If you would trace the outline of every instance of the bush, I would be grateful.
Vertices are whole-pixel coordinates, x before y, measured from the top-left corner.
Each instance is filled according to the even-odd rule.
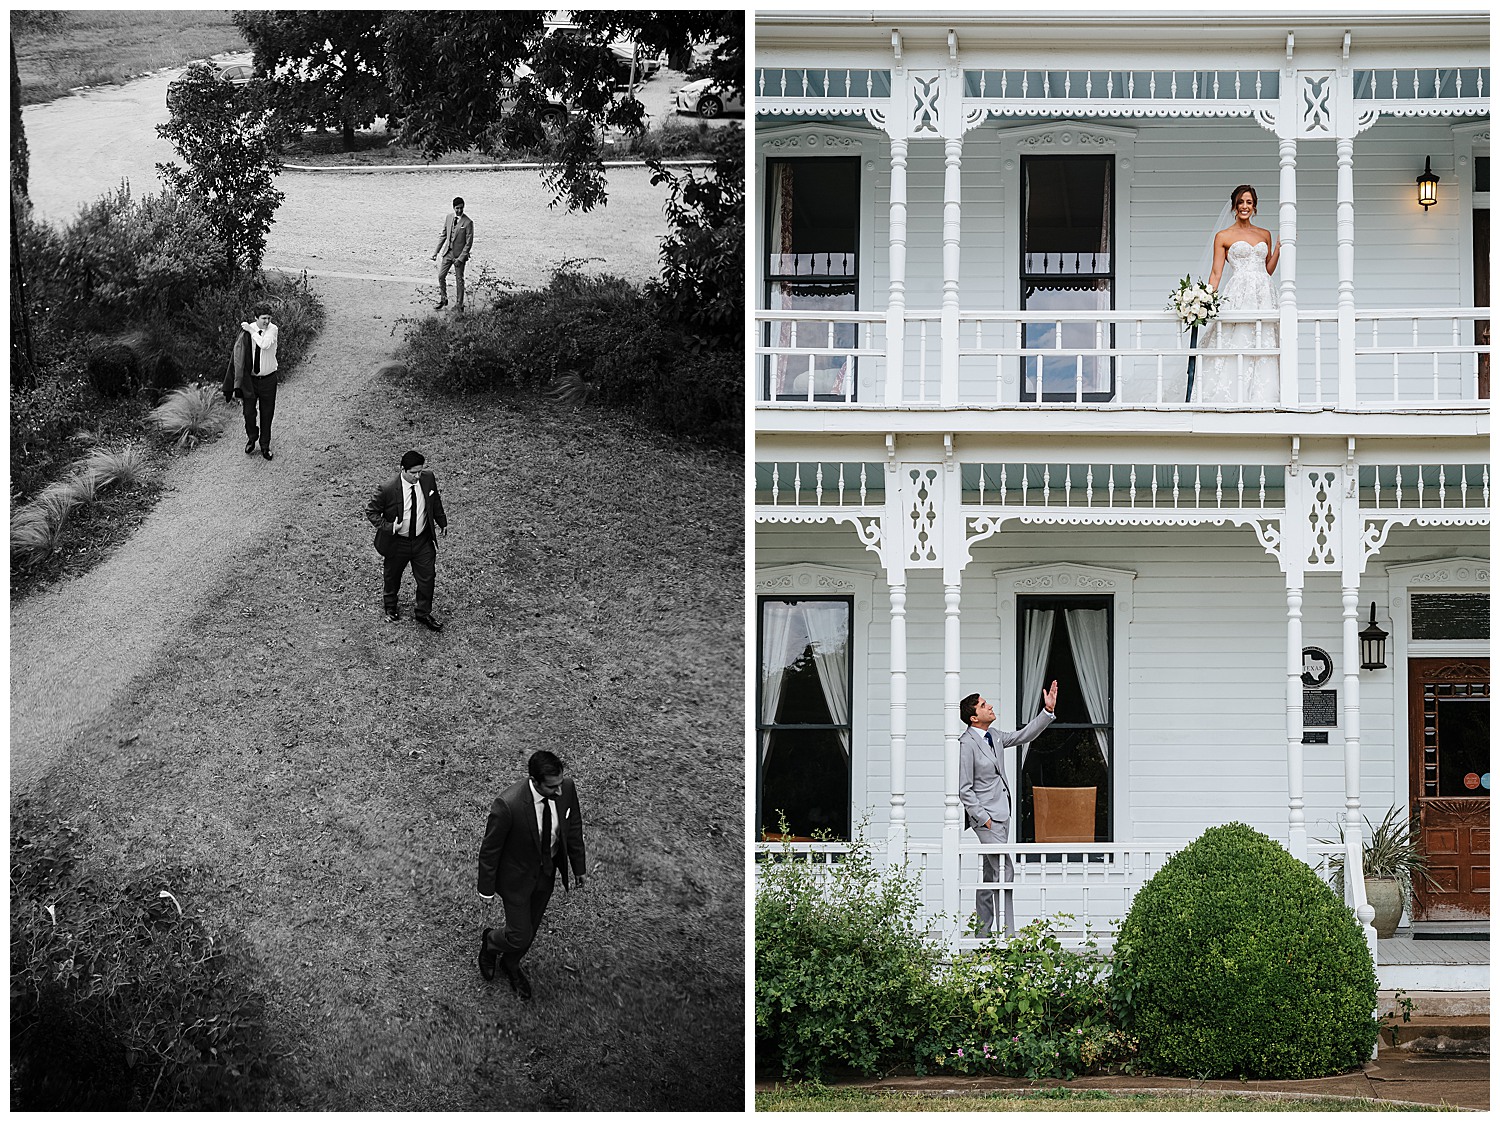
[[[793,856],[789,847],[759,870],[755,911],[755,1023],[757,1062],[776,1065],[786,1077],[798,1072],[817,1080],[828,1066],[843,1065],[871,1075],[894,1063],[915,1062],[935,1051],[933,1025],[942,1020],[942,996],[930,979],[935,955],[919,922],[919,886],[901,867],[876,870],[867,843],[856,842],[843,860],[833,864],[810,863]]]
[[[140,362],[134,350],[120,342],[110,342],[95,348],[88,356],[85,369],[90,385],[101,397],[113,399],[127,396],[140,385]]]
[[[1109,963],[1090,934],[1081,950],[1065,950],[1054,932],[1057,917],[1043,917],[1020,930],[1013,939],[958,958],[941,981],[951,1010],[941,1052],[932,1058],[936,1066],[965,1074],[992,1074],[1031,1078],[1069,1078],[1130,1058],[1136,1042],[1118,1027],[1108,996]]]
[[[232,1109],[257,1105],[271,1069],[272,1055],[264,1028],[264,999],[249,985],[236,940],[208,931],[199,920],[185,914],[179,900],[188,878],[184,870],[160,866],[127,873],[84,865],[79,832],[69,823],[47,820],[22,803],[11,822],[11,1108],[17,1110]]]
[[[1173,858],[1139,891],[1116,942],[1112,990],[1140,1042],[1142,1063],[1161,1074],[1272,1079],[1316,1078],[1350,1070],[1368,1060],[1377,1034],[1375,969],[1355,916],[1310,869],[1268,837],[1238,822],[1210,829]]]
[[[180,450],[190,450],[208,436],[217,434],[222,428],[226,412],[219,387],[211,385],[180,388],[149,414],[150,420],[169,437]]]
[[[738,449],[743,435],[741,346],[715,346],[693,336],[671,318],[653,292],[617,277],[584,275],[565,262],[543,290],[495,293],[489,307],[450,320],[424,316],[409,328],[401,359],[419,380],[438,392],[460,394],[494,391],[545,392],[561,386],[566,397],[630,410],[663,430]]]

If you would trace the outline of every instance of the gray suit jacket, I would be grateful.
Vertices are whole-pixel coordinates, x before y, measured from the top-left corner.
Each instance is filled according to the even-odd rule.
[[[981,827],[990,819],[995,830],[1007,832],[1011,811],[1011,793],[1004,774],[1004,748],[1032,741],[1054,721],[1056,716],[1042,709],[1026,727],[1016,732],[1005,732],[993,726],[988,730],[994,742],[993,747],[984,740],[984,732],[970,725],[959,740],[960,764],[959,794],[970,827]]]

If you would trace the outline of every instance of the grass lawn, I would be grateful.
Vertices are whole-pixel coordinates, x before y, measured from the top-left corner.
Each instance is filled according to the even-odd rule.
[[[274,1107],[310,1109],[740,1109],[743,1102],[743,521],[741,457],[683,446],[619,416],[501,400],[430,400],[376,379],[354,418],[309,465],[279,457],[277,468],[308,472],[306,502],[266,532],[260,552],[243,558],[229,593],[204,600],[189,635],[143,677],[139,693],[42,787],[43,808],[82,822],[93,849],[128,868],[161,857],[194,870],[178,899],[212,926],[242,932],[254,948],[276,1035],[285,1049]],[[522,1006],[502,981],[486,986],[474,965],[480,922],[474,864],[489,802],[543,746],[562,754],[578,783],[589,849],[590,882],[570,899],[558,891],[528,963],[538,999]],[[379,564],[362,508],[404,447],[422,448],[443,490],[451,531],[439,544],[435,611],[449,626],[436,636],[411,621],[409,576],[399,625],[382,620]]]
[[[65,95],[74,87],[122,83],[142,74],[224,52],[248,49],[243,37],[231,21],[230,11],[147,10],[63,10],[39,12],[11,12],[11,31],[21,83],[23,105],[49,102]]]
[[[1382,1112],[1431,1111],[1440,1107],[1395,1105],[1367,1099],[1307,1098],[1201,1092],[1112,1094],[1104,1091],[1057,1088],[1033,1092],[970,1094],[966,1093],[926,1094],[846,1088],[790,1088],[755,1093],[756,1111],[798,1112],[803,1111],[853,1112],[862,1111],[905,1112]]]

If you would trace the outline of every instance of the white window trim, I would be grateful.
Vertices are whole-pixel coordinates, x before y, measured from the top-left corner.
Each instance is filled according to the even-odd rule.
[[[996,608],[999,619],[999,641],[1003,665],[1009,669],[1007,679],[999,684],[998,723],[1005,728],[1019,728],[1025,723],[1016,709],[1018,667],[1010,653],[1017,649],[1018,631],[1017,597],[1021,595],[1087,595],[1112,597],[1114,614],[1114,672],[1112,686],[1114,703],[1113,750],[1114,843],[1127,843],[1135,840],[1131,806],[1130,737],[1128,691],[1130,664],[1130,632],[1133,619],[1133,582],[1137,575],[1134,571],[1062,562],[996,571]]]
[[[889,819],[888,797],[882,798],[880,806],[871,805],[869,766],[872,754],[868,745],[868,727],[864,717],[869,711],[869,665],[874,573],[818,564],[798,563],[755,569],[754,650],[759,651],[760,598],[852,597],[851,638],[854,644],[851,690],[852,694],[850,747],[851,759],[851,828],[856,828],[867,812],[870,816],[870,837],[882,836],[888,822],[875,819]],[[759,771],[758,733],[759,715],[753,710],[758,691],[757,679],[752,678],[752,722],[747,753],[752,769],[748,777],[751,792],[758,792]],[[759,677],[758,657],[751,673]]]

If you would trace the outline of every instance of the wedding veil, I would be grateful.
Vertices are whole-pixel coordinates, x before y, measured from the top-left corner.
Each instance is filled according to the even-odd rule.
[[[1233,201],[1225,201],[1214,224],[1210,229],[1196,268],[1191,275],[1195,280],[1207,281],[1211,272],[1214,253],[1214,242],[1217,233],[1230,225],[1233,212]],[[1227,259],[1217,287],[1222,292],[1231,267]]]

